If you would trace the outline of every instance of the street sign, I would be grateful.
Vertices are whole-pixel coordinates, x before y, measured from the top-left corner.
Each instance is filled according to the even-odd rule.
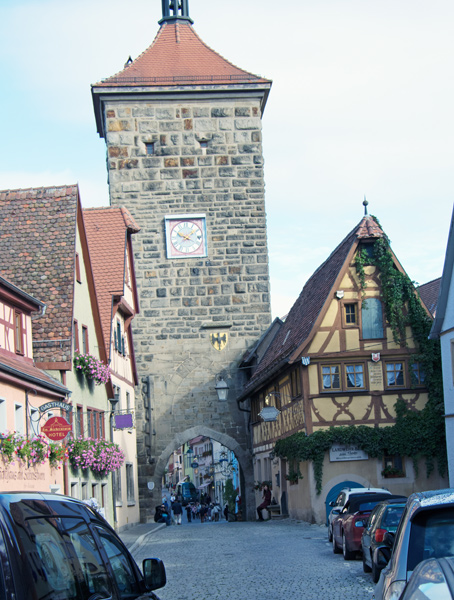
[[[272,421],[276,421],[279,414],[282,412],[273,406],[264,406],[260,412],[259,415],[261,417],[263,421],[267,422]]]
[[[191,468],[198,468],[199,465],[198,462],[192,462],[191,464]]]
[[[62,417],[52,417],[41,427],[41,431],[50,439],[54,441],[59,441],[63,440],[72,429],[72,426]]]

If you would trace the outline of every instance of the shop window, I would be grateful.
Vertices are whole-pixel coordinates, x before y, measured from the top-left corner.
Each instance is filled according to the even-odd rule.
[[[362,327],[362,335],[363,339],[376,339],[383,338],[384,334],[383,325],[383,315],[382,304],[380,300],[376,298],[366,298],[362,303],[361,313]]]
[[[340,377],[340,369],[339,365],[328,365],[326,366],[322,366],[322,372],[323,390],[341,390]]]
[[[386,382],[388,387],[403,387],[405,383],[404,378],[404,362],[394,362],[392,363],[386,363]]]

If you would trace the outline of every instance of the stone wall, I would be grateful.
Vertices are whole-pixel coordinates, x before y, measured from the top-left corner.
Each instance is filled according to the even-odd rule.
[[[142,522],[151,519],[152,505],[159,501],[157,490],[152,500],[146,484],[154,477],[156,460],[164,460],[171,441],[195,426],[202,425],[236,440],[245,449],[250,446],[246,413],[239,410],[235,398],[241,378],[236,366],[244,351],[256,341],[271,322],[260,109],[259,99],[183,101],[111,100],[105,103],[106,141],[111,205],[126,205],[142,229],[133,240],[140,309],[134,321],[133,334],[142,394],[137,395],[139,474]],[[172,259],[166,258],[165,215],[206,214],[208,253],[207,257]],[[228,402],[219,402],[214,387],[220,375],[230,386]],[[209,340],[212,333],[226,335],[227,343],[223,350],[216,349]]]

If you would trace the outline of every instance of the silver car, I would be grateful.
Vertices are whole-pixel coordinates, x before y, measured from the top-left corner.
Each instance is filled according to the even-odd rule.
[[[376,548],[374,552],[374,559],[380,566],[384,566],[375,590],[374,600],[400,600],[407,582],[416,566],[424,560],[431,558],[438,558],[454,555],[454,489],[447,489],[414,493],[408,499],[397,530],[396,534],[386,533],[384,539],[384,545]]]

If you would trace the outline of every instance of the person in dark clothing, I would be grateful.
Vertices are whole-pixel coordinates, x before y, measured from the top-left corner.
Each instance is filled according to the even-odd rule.
[[[192,508],[190,504],[189,503],[186,507],[187,519],[189,524],[192,520]]]
[[[166,523],[166,527],[170,525],[170,517],[169,510],[165,509],[164,505],[159,505],[161,506],[157,506],[155,511],[154,520],[157,523]]]
[[[228,520],[229,510],[228,503],[226,503],[224,509],[223,514],[224,512],[224,516],[226,520],[227,522]]]
[[[181,525],[182,513],[183,511],[182,506],[178,499],[173,502],[172,506],[173,516],[174,514],[174,519],[177,525]]]
[[[257,508],[258,519],[261,521],[264,521],[262,514],[262,510],[268,507],[271,503],[271,490],[270,490],[268,485],[266,483],[263,487],[263,493],[262,502]]]

